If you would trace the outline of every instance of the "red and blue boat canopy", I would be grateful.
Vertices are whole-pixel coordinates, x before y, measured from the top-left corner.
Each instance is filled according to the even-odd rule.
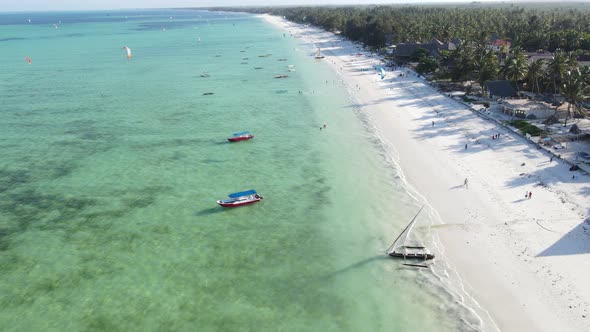
[[[248,190],[246,191],[238,192],[227,195],[231,198],[235,198],[252,195],[257,194],[256,190]]]

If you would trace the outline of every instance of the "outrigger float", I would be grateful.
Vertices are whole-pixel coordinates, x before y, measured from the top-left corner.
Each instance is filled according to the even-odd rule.
[[[249,190],[247,191],[233,193],[228,195],[229,199],[221,200],[217,200],[217,204],[223,207],[237,207],[252,204],[260,201],[264,198],[254,190]]]
[[[237,142],[247,140],[254,138],[254,136],[248,131],[244,131],[242,132],[235,133],[227,140],[230,142]]]

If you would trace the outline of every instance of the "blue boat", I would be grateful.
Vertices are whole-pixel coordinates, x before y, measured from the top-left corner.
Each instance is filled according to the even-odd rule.
[[[250,204],[261,201],[264,198],[254,190],[248,190],[240,192],[233,193],[228,195],[229,199],[221,200],[217,200],[217,204],[223,207],[236,207]]]

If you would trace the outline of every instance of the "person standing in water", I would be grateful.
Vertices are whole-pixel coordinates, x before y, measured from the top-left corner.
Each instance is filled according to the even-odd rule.
[[[469,179],[465,178],[464,183],[464,187],[467,188],[468,188],[468,180]]]

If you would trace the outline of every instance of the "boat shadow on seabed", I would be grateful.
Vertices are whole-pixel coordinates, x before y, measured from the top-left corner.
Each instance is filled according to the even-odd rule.
[[[219,206],[215,206],[210,208],[204,209],[200,211],[194,212],[193,215],[198,216],[206,216],[215,214],[219,213],[224,212],[224,209],[220,208]]]
[[[390,259],[386,256],[381,255],[377,255],[357,262],[327,274],[320,278],[325,279],[330,279],[335,277],[341,274],[343,274],[359,268],[364,267],[363,266],[376,261],[388,260]]]

